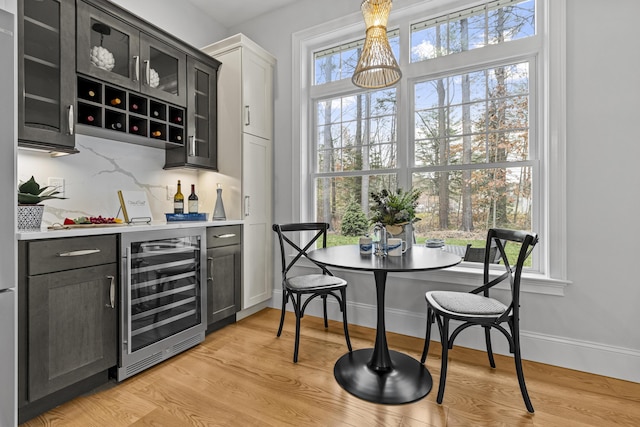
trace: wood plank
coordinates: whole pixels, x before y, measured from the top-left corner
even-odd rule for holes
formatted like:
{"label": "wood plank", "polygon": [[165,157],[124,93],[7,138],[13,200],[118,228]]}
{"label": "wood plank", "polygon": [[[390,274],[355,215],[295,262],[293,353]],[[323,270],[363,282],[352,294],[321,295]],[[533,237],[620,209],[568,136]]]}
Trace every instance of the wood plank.
{"label": "wood plank", "polygon": [[[434,390],[421,401],[403,405],[380,405],[360,400],[343,390],[333,378],[333,364],[346,350],[341,322],[331,322],[326,330],[321,319],[307,316],[302,321],[299,363],[293,365],[294,316],[288,312],[282,337],[276,338],[280,310],[267,309],[207,336],[204,343],[127,380],[76,399],[28,422],[24,426],[54,425],[87,426],[244,426],[426,426],[565,426],[640,425],[640,384],[632,383],[527,361],[523,362],[525,376],[536,414],[528,414],[521,398],[512,357],[496,355],[497,369],[490,369],[485,352],[455,346],[451,351],[443,405],[435,403],[440,370],[440,344],[432,342],[427,364],[434,380]],[[420,358],[423,343],[421,339],[389,333],[388,340],[391,348]],[[376,333],[372,329],[353,325],[349,328],[354,349],[371,347]]]}

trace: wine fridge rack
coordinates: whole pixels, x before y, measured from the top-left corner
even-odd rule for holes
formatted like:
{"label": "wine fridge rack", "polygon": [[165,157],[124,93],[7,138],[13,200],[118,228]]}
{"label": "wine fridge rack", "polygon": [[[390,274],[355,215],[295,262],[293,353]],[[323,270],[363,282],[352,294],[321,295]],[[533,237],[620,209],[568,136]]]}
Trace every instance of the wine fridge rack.
{"label": "wine fridge rack", "polygon": [[93,136],[156,147],[177,147],[184,146],[185,136],[185,109],[131,91],[82,76],[78,76],[77,85],[77,122],[80,133],[88,134]]}

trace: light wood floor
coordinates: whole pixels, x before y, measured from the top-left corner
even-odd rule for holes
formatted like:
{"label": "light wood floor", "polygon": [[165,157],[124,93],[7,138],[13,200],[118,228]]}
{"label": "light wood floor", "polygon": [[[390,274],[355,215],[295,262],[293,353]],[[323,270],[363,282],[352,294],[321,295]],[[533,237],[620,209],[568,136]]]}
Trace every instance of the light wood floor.
{"label": "light wood floor", "polygon": [[[640,384],[627,382],[531,362],[524,363],[525,376],[536,414],[529,414],[522,403],[512,358],[497,356],[495,371],[489,367],[485,353],[456,347],[451,351],[447,385],[443,405],[435,403],[440,362],[438,342],[432,344],[427,364],[436,385],[428,396],[417,402],[404,405],[379,405],[360,400],[341,389],[333,377],[333,363],[346,351],[341,324],[333,321],[325,331],[321,319],[306,316],[303,321],[299,364],[292,364],[294,322],[292,313],[288,313],[284,332],[280,338],[275,338],[280,310],[268,309],[207,336],[204,343],[130,379],[76,399],[28,422],[25,426],[221,426],[407,426],[640,426]],[[388,333],[389,347],[419,358],[423,344],[421,339]],[[351,325],[350,330],[354,349],[372,347],[374,330]]]}

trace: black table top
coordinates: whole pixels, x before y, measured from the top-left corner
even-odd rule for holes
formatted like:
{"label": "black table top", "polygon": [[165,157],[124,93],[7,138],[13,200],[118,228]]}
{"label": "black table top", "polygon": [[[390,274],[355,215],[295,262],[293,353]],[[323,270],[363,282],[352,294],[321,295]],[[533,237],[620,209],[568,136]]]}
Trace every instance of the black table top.
{"label": "black table top", "polygon": [[461,257],[438,248],[430,248],[415,245],[401,256],[388,256],[384,257],[372,255],[360,255],[359,245],[345,245],[316,249],[308,253],[309,258],[323,265],[348,269],[366,271],[376,271],[399,272],[434,270],[455,266],[461,262]]}

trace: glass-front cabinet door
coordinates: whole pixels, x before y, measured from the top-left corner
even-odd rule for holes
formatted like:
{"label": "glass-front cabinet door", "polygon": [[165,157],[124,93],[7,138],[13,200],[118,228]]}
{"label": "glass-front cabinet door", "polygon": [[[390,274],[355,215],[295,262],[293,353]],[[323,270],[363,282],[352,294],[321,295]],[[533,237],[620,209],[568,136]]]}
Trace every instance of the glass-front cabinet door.
{"label": "glass-front cabinet door", "polygon": [[75,14],[73,2],[54,0],[22,0],[18,2],[19,12],[18,27],[19,41],[19,138],[21,146],[40,146],[45,145],[73,152],[75,144],[74,127],[74,106],[75,93],[74,20]]}
{"label": "glass-front cabinet door", "polygon": [[141,87],[140,91],[148,95],[185,107],[186,99],[186,55],[178,50],[163,43],[142,32],[140,36],[141,66],[141,72],[142,76]]}
{"label": "glass-front cabinet door", "polygon": [[140,84],[140,72],[139,33],[136,29],[113,17],[81,1],[77,5],[77,70],[82,73],[93,76],[105,81],[133,90],[139,90]]}
{"label": "glass-front cabinet door", "polygon": [[118,85],[126,89],[137,91],[180,106],[186,106],[186,54],[106,13],[79,0],[77,8],[77,68],[78,72],[98,78],[109,83]]}

